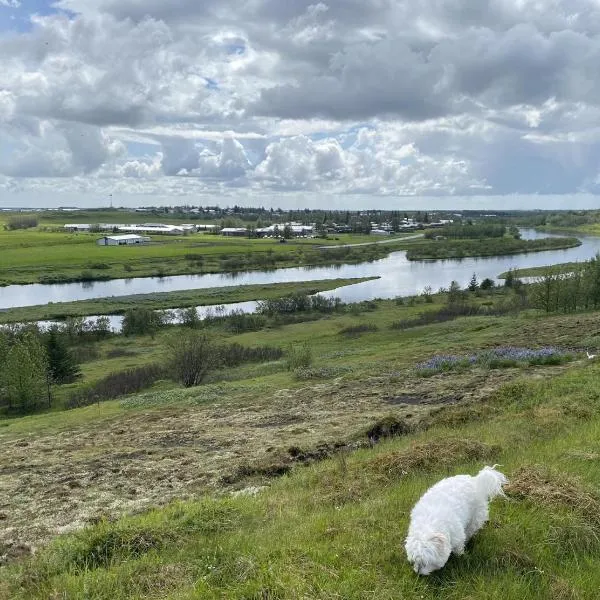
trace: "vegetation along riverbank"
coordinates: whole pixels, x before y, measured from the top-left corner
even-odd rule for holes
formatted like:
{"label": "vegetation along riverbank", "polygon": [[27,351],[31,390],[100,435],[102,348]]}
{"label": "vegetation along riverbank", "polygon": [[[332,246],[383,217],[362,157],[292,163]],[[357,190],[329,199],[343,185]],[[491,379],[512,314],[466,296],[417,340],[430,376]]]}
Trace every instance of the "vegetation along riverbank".
{"label": "vegetation along riverbank", "polygon": [[[53,384],[56,405],[29,416],[14,412],[0,421],[0,473],[5,494],[2,506],[0,597],[18,599],[75,598],[261,598],[398,597],[451,600],[464,597],[516,599],[593,598],[600,587],[599,475],[596,467],[600,409],[597,392],[598,364],[584,353],[599,349],[595,329],[598,313],[577,305],[573,314],[548,313],[536,307],[533,288],[514,281],[502,289],[475,279],[439,293],[345,306],[311,304],[302,297],[266,302],[262,313],[239,320],[221,319],[123,336],[73,337],[69,346],[82,361],[72,383]],[[402,546],[411,507],[429,485],[448,474],[471,472],[498,461],[510,479],[509,500],[493,503],[490,523],[475,537],[464,556],[452,559],[446,568],[428,578],[417,578],[404,558]],[[12,331],[9,363],[15,367],[38,351],[30,337],[24,342]],[[184,377],[187,353],[205,361],[196,379]],[[9,392],[18,382],[6,370],[8,385]],[[40,341],[57,356],[55,341]],[[135,370],[147,386],[135,388]]]}
{"label": "vegetation along riverbank", "polygon": [[0,323],[27,322],[45,320],[55,320],[92,315],[103,315],[122,314],[132,308],[144,308],[150,310],[156,310],[208,305],[218,305],[239,302],[277,298],[293,293],[312,294],[366,281],[375,278],[352,278],[270,284],[234,286],[170,292],[157,292],[149,294],[139,294],[80,301],[47,304],[28,307],[19,307],[0,311]]}
{"label": "vegetation along riverbank", "polygon": [[497,256],[571,248],[581,245],[581,241],[574,237],[557,237],[528,240],[516,239],[509,236],[479,239],[442,239],[431,241],[416,241],[407,251],[407,259],[412,260],[432,260],[455,259],[475,257]]}
{"label": "vegetation along riverbank", "polygon": [[349,234],[337,239],[295,239],[281,243],[273,239],[228,238],[202,233],[185,236],[151,236],[151,242],[140,246],[119,246],[105,247],[96,245],[99,234],[81,233],[66,234],[33,230],[0,231],[0,285],[39,283],[60,283],[142,277],[260,270],[284,267],[330,265],[361,262],[385,257],[392,251],[408,247],[414,240],[403,241],[404,234],[399,236],[396,243],[322,249],[317,246],[379,241],[375,236]]}

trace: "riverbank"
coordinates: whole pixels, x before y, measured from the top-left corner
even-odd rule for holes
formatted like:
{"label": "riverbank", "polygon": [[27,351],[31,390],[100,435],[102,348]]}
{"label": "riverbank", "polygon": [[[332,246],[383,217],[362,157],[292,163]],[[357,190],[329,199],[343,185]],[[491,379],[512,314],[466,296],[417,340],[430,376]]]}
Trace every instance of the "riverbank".
{"label": "riverbank", "polygon": [[517,269],[504,272],[498,275],[498,279],[506,279],[510,272],[515,278],[534,277],[541,277],[547,274],[558,275],[573,273],[576,270],[581,268],[583,263],[579,262],[570,262],[564,263],[536,267]]}
{"label": "riverbank", "polygon": [[[103,247],[96,244],[99,234],[70,234],[33,230],[20,231],[0,231],[0,286],[40,283],[49,284],[103,281],[118,279],[198,274],[231,273],[289,267],[353,264],[385,257],[392,251],[409,247],[413,240],[409,234],[396,236],[383,246],[372,236],[345,234],[327,239],[291,239],[283,243],[273,239],[228,238],[209,234],[195,234],[187,236],[151,236],[151,243],[138,246]],[[367,243],[360,246],[346,245]]]}
{"label": "riverbank", "polygon": [[573,248],[581,245],[581,241],[574,237],[553,237],[528,240],[506,237],[504,238],[494,238],[471,240],[445,240],[416,242],[407,252],[407,259],[412,261],[425,260],[439,260],[499,256]]}
{"label": "riverbank", "polygon": [[129,295],[107,298],[13,308],[0,311],[0,323],[25,322],[49,320],[60,320],[72,317],[82,317],[92,315],[120,315],[132,308],[143,308],[154,310],[184,308],[192,306],[217,305],[238,302],[273,299],[294,293],[312,294],[375,279],[377,277],[366,277],[362,278],[344,278],[324,280],[255,285],[234,286],[192,290]]}

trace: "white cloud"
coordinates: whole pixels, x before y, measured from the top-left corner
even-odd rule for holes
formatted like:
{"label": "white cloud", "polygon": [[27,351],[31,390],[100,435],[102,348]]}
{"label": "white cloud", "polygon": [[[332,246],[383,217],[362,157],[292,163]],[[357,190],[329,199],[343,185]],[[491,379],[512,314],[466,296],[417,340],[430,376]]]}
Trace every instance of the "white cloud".
{"label": "white cloud", "polygon": [[[177,196],[200,193],[249,195],[293,193],[341,198],[367,194],[376,198],[391,195],[550,193],[596,192],[600,159],[600,85],[597,73],[600,62],[600,8],[595,0],[464,0],[457,2],[390,0],[205,0],[58,0],[53,15],[30,15],[30,29],[0,34],[0,170],[6,190],[54,180],[55,190],[77,189],[83,194],[102,194],[107,182],[132,194],[172,193]],[[19,8],[17,0],[0,0],[1,7]]]}

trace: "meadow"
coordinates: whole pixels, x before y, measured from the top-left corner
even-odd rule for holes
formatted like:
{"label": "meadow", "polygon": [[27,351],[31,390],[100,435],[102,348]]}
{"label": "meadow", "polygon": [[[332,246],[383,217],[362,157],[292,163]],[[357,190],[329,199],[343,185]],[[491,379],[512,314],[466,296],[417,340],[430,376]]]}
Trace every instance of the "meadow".
{"label": "meadow", "polygon": [[407,259],[412,260],[436,260],[509,255],[527,252],[537,252],[570,248],[581,245],[581,241],[574,237],[559,237],[530,240],[516,239],[510,236],[474,239],[443,239],[434,241],[422,240],[414,242],[407,252]]}
{"label": "meadow", "polygon": [[391,251],[406,247],[411,241],[401,241],[407,234],[398,234],[398,243],[378,245],[374,243],[364,246],[323,250],[318,247],[381,241],[373,236],[346,234],[326,239],[293,239],[284,244],[275,239],[230,238],[211,234],[201,233],[184,236],[151,236],[151,243],[140,246],[103,247],[95,244],[102,234],[46,231],[41,227],[36,229],[10,231],[0,230],[0,285],[39,283],[58,283],[140,277],[240,271],[310,265],[351,263],[385,257]]}
{"label": "meadow", "polygon": [[[163,379],[142,393],[67,411],[55,411],[0,420],[0,477],[7,493],[0,507],[2,517],[0,597],[108,599],[276,598],[573,599],[597,598],[600,587],[600,480],[598,444],[600,425],[599,363],[587,359],[584,350],[598,350],[597,311],[555,316],[521,307],[519,291],[502,289],[468,296],[489,314],[448,315],[440,322],[422,316],[448,307],[448,295],[371,302],[302,322],[269,322],[260,330],[237,334],[212,324],[218,340],[256,347],[282,347],[285,358],[216,371],[200,386],[184,389]],[[508,498],[492,505],[491,521],[468,546],[466,554],[428,578],[418,578],[406,563],[402,546],[411,507],[428,486],[445,475],[474,471],[497,462],[510,479]],[[98,356],[82,364],[83,384],[90,384],[114,370],[137,367],[163,360],[168,329],[152,336],[112,337],[97,344]],[[417,367],[439,355],[468,356],[510,346],[522,349],[557,348],[566,358],[538,364],[524,351],[509,363],[474,362],[459,369],[440,369],[423,377]],[[290,364],[297,348],[309,348],[307,365]]]}

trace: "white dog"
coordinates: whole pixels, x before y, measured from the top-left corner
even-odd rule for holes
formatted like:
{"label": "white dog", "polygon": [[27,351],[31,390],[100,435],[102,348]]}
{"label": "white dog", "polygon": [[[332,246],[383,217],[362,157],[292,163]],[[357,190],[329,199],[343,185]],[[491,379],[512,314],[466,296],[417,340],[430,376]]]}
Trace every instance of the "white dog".
{"label": "white dog", "polygon": [[489,518],[488,504],[492,498],[504,494],[502,487],[508,480],[504,475],[495,469],[498,465],[482,469],[476,476],[460,475],[443,479],[429,489],[420,499],[411,511],[411,519],[405,546],[408,558],[417,574],[426,575],[444,566],[452,551],[457,555],[462,555],[466,543],[483,525]]}

